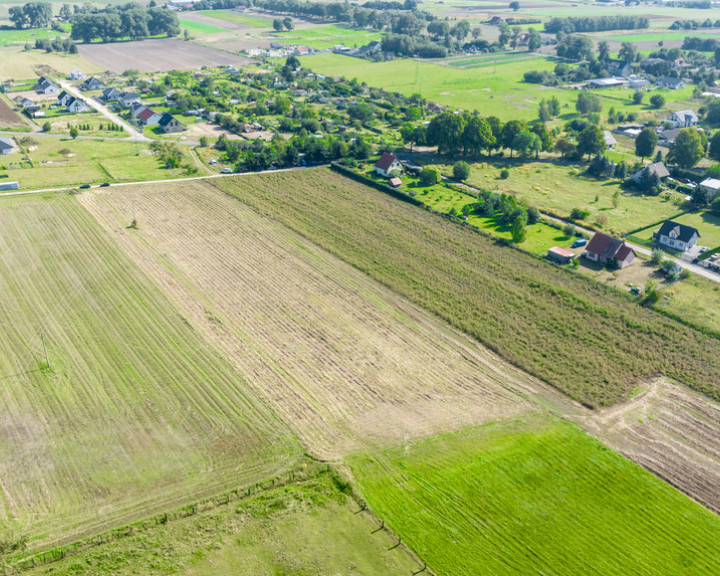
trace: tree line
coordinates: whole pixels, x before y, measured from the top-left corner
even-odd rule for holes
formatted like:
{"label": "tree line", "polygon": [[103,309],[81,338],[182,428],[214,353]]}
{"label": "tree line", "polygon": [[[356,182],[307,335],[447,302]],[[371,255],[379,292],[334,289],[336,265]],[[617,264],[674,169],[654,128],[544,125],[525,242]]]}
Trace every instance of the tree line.
{"label": "tree line", "polygon": [[580,32],[594,32],[599,31],[622,30],[643,29],[649,27],[649,18],[641,16],[626,16],[619,15],[615,16],[581,17],[558,17],[552,18],[543,25],[546,32],[555,34],[562,32],[569,34]]}
{"label": "tree line", "polygon": [[20,6],[14,6],[10,7],[8,13],[10,19],[17,29],[38,28],[49,28],[52,17],[52,8],[50,2],[38,1],[33,1]]}
{"label": "tree line", "polygon": [[105,8],[99,9],[92,9],[75,14],[71,20],[71,38],[88,43],[99,37],[104,42],[111,42],[123,38],[140,39],[164,34],[170,37],[180,34],[179,20],[176,13],[172,10],[156,6],[148,8],[136,3],[115,6],[109,5]]}

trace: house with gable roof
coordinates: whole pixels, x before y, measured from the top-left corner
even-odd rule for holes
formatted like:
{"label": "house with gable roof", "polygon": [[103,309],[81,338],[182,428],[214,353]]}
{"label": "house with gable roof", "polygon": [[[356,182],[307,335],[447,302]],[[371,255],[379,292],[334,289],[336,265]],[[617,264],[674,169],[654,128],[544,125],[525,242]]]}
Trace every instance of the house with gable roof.
{"label": "house with gable roof", "polygon": [[691,249],[697,242],[700,236],[698,230],[693,227],[678,223],[672,220],[668,220],[663,223],[660,229],[653,234],[653,237],[659,245],[681,251],[685,251]]}
{"label": "house with gable roof", "polygon": [[374,168],[375,173],[385,177],[389,178],[392,171],[402,171],[403,166],[398,158],[393,154],[384,152],[375,165]]}
{"label": "house with gable roof", "polygon": [[618,268],[623,268],[631,264],[634,260],[636,256],[635,252],[624,241],[605,234],[598,232],[591,239],[582,255],[585,259],[604,265],[616,266]]}

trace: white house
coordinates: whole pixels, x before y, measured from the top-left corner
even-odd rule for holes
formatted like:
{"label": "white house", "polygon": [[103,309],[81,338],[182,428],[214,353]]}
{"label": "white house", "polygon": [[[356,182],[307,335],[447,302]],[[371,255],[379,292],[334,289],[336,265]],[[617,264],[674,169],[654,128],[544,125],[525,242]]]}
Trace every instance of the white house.
{"label": "white house", "polygon": [[85,79],[85,74],[78,68],[74,68],[71,72],[69,76],[71,80],[77,81],[81,81]]}
{"label": "white house", "polygon": [[673,128],[680,128],[696,126],[699,121],[699,119],[695,112],[691,110],[684,110],[682,111],[673,112],[664,122],[673,126]]}
{"label": "white house", "polygon": [[117,99],[119,103],[123,106],[128,107],[135,102],[140,102],[141,98],[139,94],[130,92],[123,92]]}
{"label": "white house", "polygon": [[47,78],[43,76],[38,81],[35,86],[35,90],[40,93],[45,94],[56,94],[60,91],[57,85],[56,85],[51,81]]}
{"label": "white house", "polygon": [[720,180],[711,178],[707,178],[700,183],[698,187],[708,193],[709,198],[712,199],[716,197],[720,191]]}
{"label": "white house", "polygon": [[64,107],[68,105],[68,103],[72,100],[74,100],[74,96],[71,94],[63,90],[63,91],[59,93],[57,98],[60,105]]}
{"label": "white house", "polygon": [[66,110],[71,113],[77,113],[86,111],[88,108],[84,100],[79,98],[71,97],[71,99],[67,102],[66,106]]}
{"label": "white house", "polygon": [[658,244],[683,252],[693,247],[700,236],[698,231],[693,227],[677,223],[671,220],[666,220],[661,227],[653,236]]}
{"label": "white house", "polygon": [[606,130],[604,132],[603,130],[603,135],[607,151],[608,150],[614,150],[614,148],[617,143],[616,139],[614,137],[610,131]]}
{"label": "white house", "polygon": [[676,78],[665,76],[663,76],[656,81],[656,85],[660,87],[671,89],[675,90],[685,88],[686,84],[681,78]]}
{"label": "white house", "polygon": [[385,177],[390,177],[391,172],[396,171],[402,171],[402,165],[398,158],[394,154],[388,153],[383,153],[379,160],[376,163],[373,170],[378,174]]}

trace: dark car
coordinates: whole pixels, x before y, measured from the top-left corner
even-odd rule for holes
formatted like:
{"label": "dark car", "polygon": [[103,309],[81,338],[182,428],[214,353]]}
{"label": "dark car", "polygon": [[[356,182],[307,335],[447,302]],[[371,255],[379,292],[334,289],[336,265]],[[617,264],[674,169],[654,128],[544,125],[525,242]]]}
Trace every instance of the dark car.
{"label": "dark car", "polygon": [[91,187],[90,184],[84,184],[79,186],[79,189],[89,189]]}
{"label": "dark car", "polygon": [[110,183],[109,182],[105,182],[101,184],[100,183],[99,187],[106,187],[110,186]]}
{"label": "dark car", "polygon": [[585,239],[579,239],[574,242],[573,242],[571,246],[572,248],[576,248],[584,246],[587,244],[587,240]]}

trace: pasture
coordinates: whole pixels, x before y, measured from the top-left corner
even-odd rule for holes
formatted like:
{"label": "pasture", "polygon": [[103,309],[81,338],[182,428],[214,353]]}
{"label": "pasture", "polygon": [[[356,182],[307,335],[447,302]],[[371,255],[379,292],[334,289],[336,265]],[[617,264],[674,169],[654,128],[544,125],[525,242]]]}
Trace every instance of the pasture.
{"label": "pasture", "polygon": [[0,30],[0,46],[21,45],[28,43],[34,44],[37,39],[54,39],[58,37],[63,38],[67,37],[67,35],[51,29],[28,29],[24,30],[9,29]]}
{"label": "pasture", "polygon": [[301,455],[301,446],[285,425],[251,391],[244,380],[202,340],[140,270],[117,249],[110,238],[70,194],[0,198],[0,289],[3,295],[0,319],[3,330],[0,358],[1,400],[4,407],[0,422],[0,472],[3,482],[1,537],[25,533],[30,537],[30,551],[68,542],[216,494],[224,490],[250,485],[291,468]]}
{"label": "pasture", "polygon": [[360,30],[340,25],[330,25],[310,28],[298,29],[282,32],[274,32],[272,36],[274,40],[285,43],[306,45],[318,49],[328,49],[340,44],[350,47],[364,45],[372,41],[381,41],[382,33],[365,30]]}
{"label": "pasture", "polygon": [[629,396],[638,382],[661,371],[714,398],[720,399],[720,342],[639,305],[627,296],[585,277],[564,270],[529,255],[503,246],[469,228],[453,223],[324,169],[241,178],[212,180],[212,184],[294,230],[400,294],[471,335],[515,365],[540,378],[588,406],[607,406]]}
{"label": "pasture", "polygon": [[[15,153],[2,159],[10,169],[5,172],[9,179],[18,181],[21,189],[28,190],[47,188],[60,188],[64,186],[75,186],[86,183],[95,184],[106,182],[138,181],[181,177],[186,174],[184,168],[167,169],[161,166],[159,159],[151,153],[146,144],[123,141],[115,139],[104,140],[76,139],[57,137],[19,137],[20,142],[27,150],[27,154],[32,162],[23,161],[21,155]],[[180,148],[183,152],[183,163],[193,163],[186,149]],[[29,151],[29,146],[37,146],[37,150]]]}
{"label": "pasture", "polygon": [[312,463],[309,468],[295,470],[297,480],[282,487],[266,489],[259,493],[202,512],[197,516],[144,527],[125,538],[76,550],[59,562],[26,571],[29,576],[72,574],[76,576],[128,576],[140,573],[149,576],[159,576],[175,573],[191,576],[220,576],[237,574],[238,565],[254,576],[307,573],[300,567],[312,566],[321,574],[361,574],[371,576],[407,576],[420,567],[403,546],[392,550],[396,540],[385,531],[375,531],[377,524],[368,513],[356,514],[358,506],[334,484],[334,473],[314,470]]}
{"label": "pasture", "polygon": [[207,10],[199,12],[200,14],[217,19],[229,22],[233,22],[239,24],[252,28],[268,28],[272,27],[272,20],[254,15],[250,15],[233,11],[221,10]]}
{"label": "pasture", "polygon": [[614,574],[649,576],[681,574],[702,576],[720,570],[720,559],[715,550],[720,531],[720,519],[633,463],[614,452],[565,421],[538,415],[517,420],[509,420],[434,438],[375,454],[363,453],[351,458],[350,465],[370,508],[407,542],[437,574],[541,575]]}
{"label": "pasture", "polygon": [[203,34],[211,34],[227,32],[228,28],[224,28],[215,25],[186,18],[181,18],[179,20],[181,27],[185,28],[193,32],[197,32]]}
{"label": "pasture", "polygon": [[159,72],[180,69],[198,69],[204,66],[211,67],[225,65],[241,66],[251,61],[239,55],[176,39],[166,38],[140,41],[99,44],[82,44],[78,46],[80,55],[102,69],[118,73],[131,69],[141,72]]}
{"label": "pasture", "polygon": [[[394,444],[404,439],[456,428],[534,409],[520,394],[536,394],[547,389],[476,343],[341,260],[205,182],[194,181],[181,184],[159,184],[97,190],[79,196],[82,203],[130,257],[180,309],[183,317],[241,373],[251,375],[250,384],[307,444],[312,453],[329,459],[369,446]],[[231,192],[277,195],[278,187],[303,182],[299,190],[322,181],[322,186],[344,184],[325,171],[306,171],[300,181],[246,175],[229,179]],[[123,220],[135,209],[139,230],[127,231]]]}

